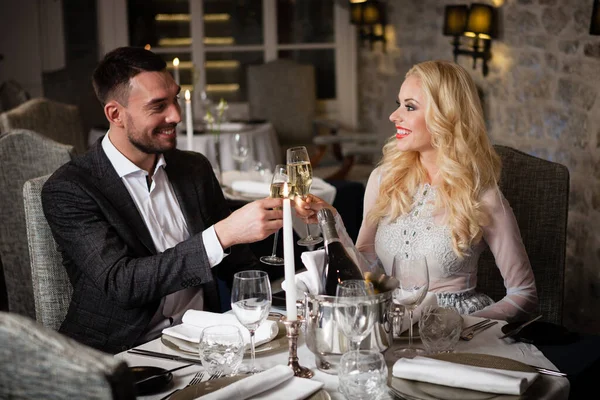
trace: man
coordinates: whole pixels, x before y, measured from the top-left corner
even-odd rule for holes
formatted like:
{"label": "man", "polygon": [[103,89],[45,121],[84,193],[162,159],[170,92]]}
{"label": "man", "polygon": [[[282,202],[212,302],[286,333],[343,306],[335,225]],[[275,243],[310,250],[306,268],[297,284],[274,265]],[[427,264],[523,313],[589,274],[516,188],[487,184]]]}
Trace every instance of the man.
{"label": "man", "polygon": [[218,182],[207,159],[201,154],[177,150],[175,126],[181,121],[178,100],[180,88],[166,70],[166,64],[158,55],[140,48],[123,47],[108,53],[94,72],[93,85],[110,126],[108,133],[81,156],[64,165],[49,178],[42,191],[44,212],[63,255],[63,261],[74,290],[69,310],[59,331],[99,350],[116,353],[157,337],[164,328],[181,321],[182,314],[189,308],[219,311],[219,300],[215,276],[228,280],[238,270],[251,268],[257,264],[246,243],[262,240],[282,227],[282,212],[273,209],[282,205],[281,199],[264,199],[249,204],[230,214]]}

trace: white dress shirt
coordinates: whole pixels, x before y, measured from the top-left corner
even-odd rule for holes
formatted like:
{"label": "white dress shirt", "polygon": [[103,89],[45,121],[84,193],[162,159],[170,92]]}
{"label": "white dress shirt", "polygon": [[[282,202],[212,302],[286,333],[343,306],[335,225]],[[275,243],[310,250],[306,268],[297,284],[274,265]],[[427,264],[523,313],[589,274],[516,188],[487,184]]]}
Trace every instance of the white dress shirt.
{"label": "white dress shirt", "polygon": [[[102,141],[102,148],[127,189],[150,233],[157,252],[161,253],[168,249],[189,238],[190,234],[182,211],[164,168],[166,164],[163,154],[159,155],[152,178],[150,187],[147,181],[148,172],[138,167],[128,159],[110,142],[109,131]],[[165,296],[140,341],[142,343],[158,337],[163,329],[171,325],[180,323],[184,312],[188,309],[203,310],[203,290],[198,287],[190,287]],[[225,255],[221,245],[217,237],[213,225],[202,232],[203,241],[211,268],[221,262]]]}

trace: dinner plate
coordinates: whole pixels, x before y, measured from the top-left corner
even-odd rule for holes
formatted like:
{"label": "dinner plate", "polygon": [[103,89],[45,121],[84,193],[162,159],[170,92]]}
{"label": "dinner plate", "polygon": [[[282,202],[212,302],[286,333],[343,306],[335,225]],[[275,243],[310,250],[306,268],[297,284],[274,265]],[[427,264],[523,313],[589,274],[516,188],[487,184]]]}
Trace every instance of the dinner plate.
{"label": "dinner plate", "polygon": [[268,197],[268,195],[252,193],[242,192],[236,191],[231,188],[227,186],[222,188],[226,198],[234,200],[239,200],[252,201]]}
{"label": "dinner plate", "polygon": [[[390,385],[396,390],[409,398],[421,400],[511,400],[537,398],[530,394],[540,389],[539,386],[544,384],[539,378],[530,386],[524,396],[519,396],[496,394],[446,386],[423,382],[392,377]],[[484,354],[466,353],[443,353],[436,355],[428,356],[428,357],[460,364],[481,367],[501,369],[526,372],[536,372],[534,368],[518,361],[502,357]]]}
{"label": "dinner plate", "polygon": [[[511,337],[519,341],[536,345],[553,345],[566,344],[570,343],[576,339],[576,334],[569,331],[566,327],[548,322],[542,321],[536,321],[526,326],[517,334],[512,336]],[[501,329],[503,333],[507,333],[514,329],[525,321],[519,321],[504,325]]]}
{"label": "dinner plate", "polygon": [[[247,377],[247,375],[235,375],[237,376],[228,377],[202,382],[198,384],[187,387],[177,392],[169,398],[172,400],[192,400],[215,391],[235,382]],[[329,393],[322,389],[305,399],[308,400],[331,400]]]}
{"label": "dinner plate", "polygon": [[[255,348],[255,353],[257,356],[271,354],[282,350],[283,349],[288,350],[288,340],[286,336],[286,330],[285,325],[281,322],[277,321],[278,328],[278,332],[274,339]],[[169,348],[180,352],[198,357],[198,344],[193,342],[163,334],[161,337],[161,342]],[[245,354],[250,354],[250,349],[247,349]]]}
{"label": "dinner plate", "polygon": [[166,369],[152,366],[134,366],[129,368],[132,373],[134,382],[139,381],[154,375],[163,374],[147,381],[140,384],[136,384],[136,389],[137,395],[148,395],[158,393],[164,390],[171,382],[173,377],[171,372],[164,374],[167,370]]}

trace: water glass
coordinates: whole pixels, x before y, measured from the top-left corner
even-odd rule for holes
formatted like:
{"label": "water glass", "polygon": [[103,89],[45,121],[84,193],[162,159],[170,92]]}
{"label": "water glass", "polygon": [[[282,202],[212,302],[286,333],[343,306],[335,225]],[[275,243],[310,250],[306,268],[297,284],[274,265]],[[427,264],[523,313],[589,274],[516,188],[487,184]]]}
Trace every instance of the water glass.
{"label": "water glass", "polygon": [[202,331],[199,344],[199,355],[203,365],[209,374],[221,373],[223,376],[236,374],[242,362],[245,349],[245,345],[242,334],[239,328],[233,325],[221,325],[217,326],[209,326]]}
{"label": "water glass", "polygon": [[421,340],[427,352],[431,354],[443,352],[449,352],[453,350],[459,340],[463,321],[459,313],[454,307],[434,306],[427,306],[423,308],[419,322],[419,328]]}
{"label": "water glass", "polygon": [[338,370],[339,384],[339,391],[349,400],[375,400],[383,397],[387,392],[387,386],[388,370],[383,355],[379,352],[364,350],[346,352],[341,358]]}
{"label": "water glass", "polygon": [[346,280],[339,283],[336,290],[335,305],[335,318],[338,327],[348,339],[350,342],[350,350],[358,350],[362,341],[370,334],[375,320],[376,304],[372,296],[374,294],[373,283],[363,280]]}

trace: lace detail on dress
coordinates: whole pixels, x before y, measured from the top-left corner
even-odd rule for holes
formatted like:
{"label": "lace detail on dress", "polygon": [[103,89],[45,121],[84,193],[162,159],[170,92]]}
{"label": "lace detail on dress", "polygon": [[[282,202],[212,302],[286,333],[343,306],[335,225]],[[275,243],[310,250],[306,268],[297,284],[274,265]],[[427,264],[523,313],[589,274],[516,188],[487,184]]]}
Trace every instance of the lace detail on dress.
{"label": "lace detail on dress", "polygon": [[[446,278],[459,273],[463,275],[476,274],[478,256],[482,250],[482,246],[476,246],[461,260],[454,252],[449,227],[445,225],[439,225],[435,223],[435,207],[436,189],[428,184],[423,184],[413,197],[414,205],[410,212],[399,217],[394,221],[381,221],[378,226],[375,241],[376,252],[385,266],[390,266],[386,270],[390,271],[394,255],[401,254],[407,258],[411,257],[415,253],[425,254],[429,265],[431,281],[440,278]],[[475,282],[475,280],[468,279],[469,282]]]}

